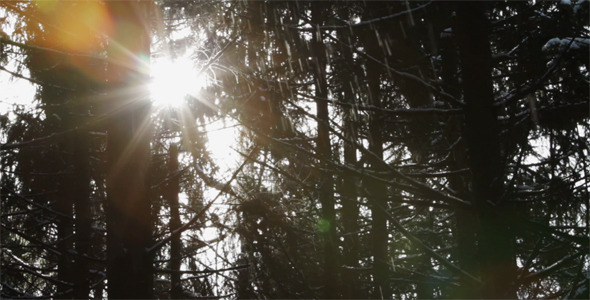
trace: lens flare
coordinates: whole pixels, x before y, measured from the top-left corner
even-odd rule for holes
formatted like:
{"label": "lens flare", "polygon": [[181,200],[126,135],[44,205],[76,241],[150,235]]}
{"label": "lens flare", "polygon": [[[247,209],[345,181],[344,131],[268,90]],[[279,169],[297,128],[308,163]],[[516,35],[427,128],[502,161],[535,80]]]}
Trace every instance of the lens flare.
{"label": "lens flare", "polygon": [[90,53],[94,51],[99,50],[102,45],[98,40],[112,32],[113,28],[113,21],[104,3],[100,1],[69,1],[37,0],[34,3],[44,22],[46,38],[41,43],[43,46],[68,52],[81,53]]}

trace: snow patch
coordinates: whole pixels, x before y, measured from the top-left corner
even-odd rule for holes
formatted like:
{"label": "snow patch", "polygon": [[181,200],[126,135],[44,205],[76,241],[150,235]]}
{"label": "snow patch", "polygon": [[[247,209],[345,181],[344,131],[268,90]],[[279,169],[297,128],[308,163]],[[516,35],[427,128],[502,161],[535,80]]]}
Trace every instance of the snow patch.
{"label": "snow patch", "polygon": [[441,38],[447,38],[452,36],[452,27],[451,29],[450,27],[445,29],[441,32],[440,37]]}
{"label": "snow patch", "polygon": [[[571,43],[572,39],[571,37],[570,37],[562,39],[556,37],[547,41],[543,47],[542,46],[542,51],[547,51],[548,49],[557,48],[561,48],[565,47]],[[586,38],[574,38],[574,40],[571,44],[571,45],[570,49],[574,49],[574,50],[578,49],[582,47],[586,47],[590,46],[590,39]]]}

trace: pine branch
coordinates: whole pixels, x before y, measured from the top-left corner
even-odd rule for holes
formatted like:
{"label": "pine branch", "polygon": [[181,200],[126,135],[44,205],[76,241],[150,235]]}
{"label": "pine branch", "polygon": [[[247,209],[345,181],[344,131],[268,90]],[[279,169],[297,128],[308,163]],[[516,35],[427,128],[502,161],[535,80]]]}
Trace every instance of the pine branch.
{"label": "pine branch", "polygon": [[[226,183],[224,188],[210,201],[205,205],[201,211],[185,224],[181,226],[173,232],[167,237],[157,242],[152,246],[144,250],[149,253],[152,253],[164,246],[169,241],[176,236],[180,234],[188,229],[201,218],[223,193],[223,191],[234,181],[238,174],[249,161],[249,159],[245,159],[243,163],[239,166],[237,170],[233,172],[232,176]],[[250,158],[258,151],[257,147],[251,151],[249,156]]]}

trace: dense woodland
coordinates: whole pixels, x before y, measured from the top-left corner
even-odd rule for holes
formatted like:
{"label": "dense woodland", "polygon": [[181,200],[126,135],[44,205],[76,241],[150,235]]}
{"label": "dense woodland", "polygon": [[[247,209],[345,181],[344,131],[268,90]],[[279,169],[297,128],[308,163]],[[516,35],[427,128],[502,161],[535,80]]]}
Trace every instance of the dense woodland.
{"label": "dense woodland", "polygon": [[[266,298],[430,299],[435,298],[554,298],[581,299],[590,298],[590,207],[589,0],[473,2],[413,1],[136,1],[0,1],[0,71],[35,85],[36,93],[29,105],[17,105],[0,116],[1,204],[1,298],[169,298],[173,299]],[[187,95],[182,106],[157,108],[151,104],[147,88],[150,58],[188,54],[210,83],[197,95]],[[216,135],[208,134],[215,122],[235,127],[235,165],[220,167],[209,146]]]}

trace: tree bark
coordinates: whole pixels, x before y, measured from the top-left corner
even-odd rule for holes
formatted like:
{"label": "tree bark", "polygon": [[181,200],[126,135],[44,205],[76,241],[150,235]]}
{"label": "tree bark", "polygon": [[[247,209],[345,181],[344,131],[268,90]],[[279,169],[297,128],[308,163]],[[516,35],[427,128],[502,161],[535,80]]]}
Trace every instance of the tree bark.
{"label": "tree bark", "polygon": [[57,226],[57,234],[58,240],[56,247],[60,254],[58,258],[57,268],[58,272],[57,276],[59,281],[63,283],[57,285],[57,298],[72,298],[72,288],[68,283],[73,283],[72,271],[71,254],[69,253],[73,248],[73,242],[72,238],[73,232],[73,225],[72,220],[73,216],[72,211],[73,206],[72,199],[67,193],[68,189],[65,185],[64,175],[58,184],[60,193],[57,195],[56,204],[56,211],[66,217],[58,219]]}
{"label": "tree bark", "polygon": [[72,139],[74,173],[70,183],[73,188],[73,195],[74,209],[76,217],[74,222],[75,228],[75,249],[77,254],[75,261],[73,281],[74,285],[73,292],[73,297],[77,299],[85,299],[89,297],[90,284],[89,261],[85,257],[89,256],[92,218],[90,203],[90,198],[89,139],[88,134],[83,121],[87,98],[82,97],[76,113],[80,115],[75,122],[76,126],[79,128]]}
{"label": "tree bark", "polygon": [[148,30],[148,2],[115,1],[107,3],[114,19],[115,33],[109,45],[109,79],[110,88],[109,111],[110,117],[107,146],[108,157],[107,194],[106,212],[107,220],[107,274],[109,298],[152,298],[153,282],[153,269],[151,256],[146,250],[152,243],[152,228],[153,224],[148,193],[148,172],[150,160],[150,131],[149,118],[150,104],[145,86],[149,78],[149,62],[150,38]]}
{"label": "tree bark", "polygon": [[[43,179],[42,186],[46,185],[56,189],[56,194],[52,198],[56,211],[63,217],[56,220],[57,234],[56,248],[59,252],[57,259],[57,275],[58,283],[56,287],[56,298],[72,298],[72,285],[74,281],[74,269],[72,252],[74,248],[74,221],[73,207],[75,196],[75,186],[70,182],[75,170],[75,162],[69,154],[73,152],[72,138],[77,134],[73,132],[63,137],[58,139],[44,150],[46,154],[40,168],[45,172],[52,172],[56,175],[52,178]],[[44,122],[48,132],[56,133],[74,129],[74,125],[71,119],[72,109],[71,101],[74,97],[71,91],[59,87],[69,88],[76,85],[73,81],[73,71],[68,64],[63,62],[64,58],[62,55],[40,51],[32,51],[29,55],[29,68],[33,77],[45,83],[40,90],[39,99],[44,104],[44,113],[50,117],[45,118]],[[39,39],[48,41],[52,32],[48,32]]]}
{"label": "tree bark", "polygon": [[[337,261],[338,253],[336,232],[334,198],[334,181],[331,173],[326,171],[332,157],[329,132],[329,114],[327,101],[319,100],[316,103],[318,123],[317,152],[320,158],[318,169],[318,186],[319,200],[321,204],[322,219],[320,221],[319,228],[324,237],[325,298],[331,299],[339,297],[339,287],[338,282],[339,275]],[[328,95],[326,73],[326,50],[321,33],[319,29],[313,31],[312,42],[312,55],[315,62],[314,66],[315,88],[316,96],[320,99],[327,99]],[[324,15],[325,4],[317,2],[312,4],[312,23],[317,26],[321,25],[324,19]]]}
{"label": "tree bark", "polygon": [[[342,270],[342,285],[343,297],[349,299],[359,299],[364,298],[359,287],[358,276],[358,272],[351,268],[358,267],[360,247],[358,233],[359,229],[358,220],[359,215],[358,194],[357,188],[358,184],[358,179],[353,171],[345,171],[342,175],[342,185],[340,189],[342,210],[343,239],[343,263],[345,267]],[[357,151],[355,143],[357,139],[357,133],[354,121],[356,113],[354,107],[355,104],[354,93],[352,86],[354,79],[350,74],[355,74],[353,54],[349,47],[342,47],[341,50],[344,57],[344,63],[339,68],[339,80],[342,84],[342,91],[339,92],[340,102],[350,104],[350,106],[343,107],[343,118],[344,136],[347,140],[343,142],[343,154],[345,164],[354,168],[358,166],[357,159]],[[340,40],[344,41],[352,45],[351,34],[350,30],[343,30],[338,32]],[[340,18],[344,20],[349,20],[348,7],[341,7]]]}
{"label": "tree bark", "polygon": [[479,218],[478,242],[480,273],[484,282],[480,297],[488,298],[516,298],[516,289],[514,285],[516,277],[516,269],[513,244],[513,237],[506,219],[501,217],[506,206],[500,200],[503,190],[503,165],[500,152],[499,127],[493,105],[492,61],[489,38],[490,25],[486,15],[485,7],[486,3],[467,2],[456,6],[457,18],[457,41],[461,63],[462,85],[465,104],[465,130],[464,134],[469,156],[468,160],[473,178],[471,190],[471,197]]}
{"label": "tree bark", "polygon": [[[176,231],[181,225],[179,210],[179,201],[178,197],[180,190],[178,169],[179,165],[178,160],[178,146],[171,143],[169,153],[168,166],[169,180],[167,188],[167,193],[166,197],[169,203],[170,211],[170,225],[169,223],[170,232]],[[171,240],[170,249],[170,256],[169,269],[173,271],[179,271],[181,264],[181,235],[177,235]],[[181,272],[171,272],[171,292],[170,297],[173,299],[182,299]]]}
{"label": "tree bark", "polygon": [[[371,233],[372,239],[373,267],[374,285],[375,283],[374,297],[379,298],[391,298],[391,290],[388,278],[389,270],[389,264],[387,258],[388,239],[387,222],[387,216],[384,210],[387,209],[387,188],[382,182],[370,181],[365,184],[369,193],[369,201],[372,219],[371,220],[372,229]],[[370,159],[371,162],[370,167],[376,171],[382,171],[382,164],[377,160],[382,160],[383,156],[383,140],[381,132],[383,124],[381,117],[375,111],[370,115],[369,126],[369,151],[376,156]],[[374,69],[368,68],[369,78],[370,100],[371,105],[377,108],[381,108],[379,81],[379,74]]]}
{"label": "tree bark", "polygon": [[[387,188],[383,183],[371,180],[363,184],[368,192],[369,202],[371,213],[371,224],[372,228],[371,232],[373,263],[373,282],[374,286],[373,293],[373,298],[391,298],[391,286],[389,280],[389,264],[387,256],[388,248],[388,241],[387,216],[384,210],[387,209]],[[373,61],[368,61],[367,66],[368,96],[370,105],[374,106],[377,110],[370,113],[369,118],[368,136],[369,142],[368,150],[373,154],[368,160],[371,168],[375,171],[383,171],[383,138],[382,134],[383,126],[383,115],[378,112],[382,107],[381,92],[381,75],[383,71],[381,66],[377,63]],[[369,55],[378,59],[383,56],[382,50],[379,46],[379,30],[374,27],[366,31],[366,36],[364,40],[365,46]],[[366,5],[372,9],[368,10],[373,13],[379,11],[376,6],[383,4],[373,3],[369,3]],[[365,17],[369,19],[376,17],[372,14]]]}
{"label": "tree bark", "polygon": [[[454,255],[460,268],[472,275],[478,276],[476,233],[478,219],[473,208],[456,208],[454,218],[455,222],[454,235],[457,246]],[[461,96],[461,87],[459,83],[457,74],[459,63],[456,42],[452,32],[446,32],[439,41],[442,62],[441,76],[443,80],[443,89],[458,100]],[[465,142],[461,137],[464,128],[461,116],[452,115],[447,120],[447,135],[450,143],[457,141],[452,150],[448,166],[450,170],[457,170],[469,167]],[[480,296],[479,289],[470,282],[464,281],[457,286],[450,287],[449,294],[450,298],[472,299]],[[458,193],[459,198],[469,200],[468,184],[472,178],[466,175],[449,176],[449,186]],[[450,16],[454,11],[454,5],[450,3],[440,3],[439,8],[439,13]]]}

